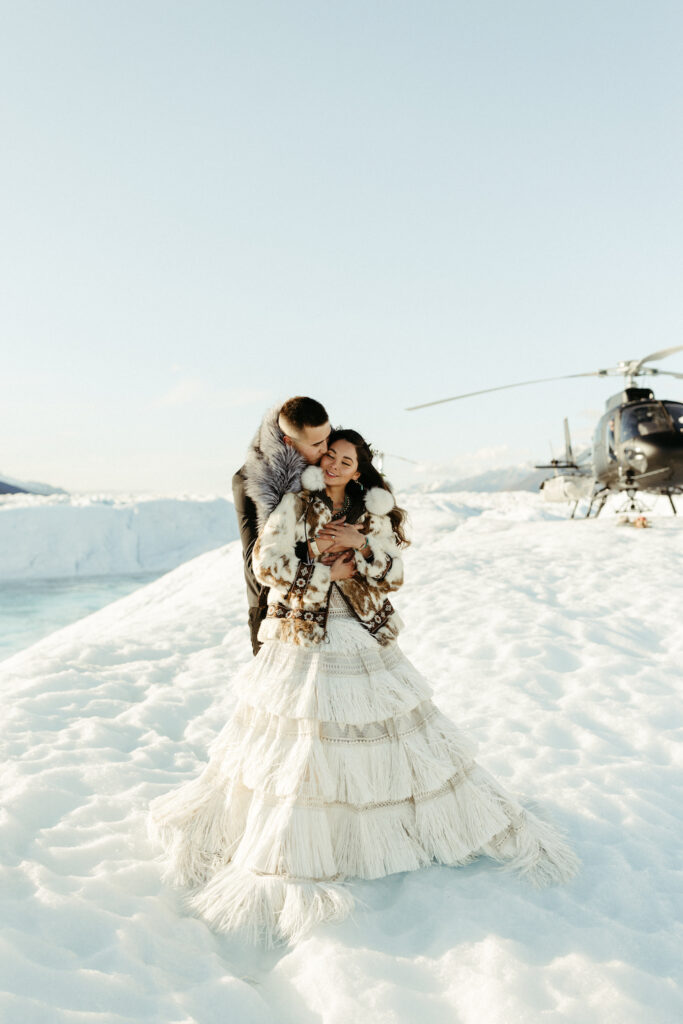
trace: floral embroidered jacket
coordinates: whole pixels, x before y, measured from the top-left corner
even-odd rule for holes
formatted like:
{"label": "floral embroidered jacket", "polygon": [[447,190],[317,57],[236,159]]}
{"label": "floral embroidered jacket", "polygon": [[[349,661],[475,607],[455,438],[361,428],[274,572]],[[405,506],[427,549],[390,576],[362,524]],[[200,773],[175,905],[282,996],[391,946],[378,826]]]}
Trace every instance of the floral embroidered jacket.
{"label": "floral embroidered jacket", "polygon": [[[309,467],[302,476],[303,490],[297,493],[286,493],[268,519],[254,547],[253,565],[256,578],[270,589],[267,616],[259,632],[259,640],[275,638],[302,646],[314,646],[324,640],[332,582],[329,566],[298,555],[308,550],[306,545],[333,516],[322,496],[323,487],[322,472],[316,467]],[[381,488],[373,488],[364,496],[364,509],[356,523],[367,538],[372,554],[370,559],[356,551],[356,573],[352,578],[335,582],[354,615],[379,643],[385,645],[396,637],[402,624],[388,597],[389,593],[398,589],[403,581],[403,563],[388,513],[394,505],[393,494]]]}

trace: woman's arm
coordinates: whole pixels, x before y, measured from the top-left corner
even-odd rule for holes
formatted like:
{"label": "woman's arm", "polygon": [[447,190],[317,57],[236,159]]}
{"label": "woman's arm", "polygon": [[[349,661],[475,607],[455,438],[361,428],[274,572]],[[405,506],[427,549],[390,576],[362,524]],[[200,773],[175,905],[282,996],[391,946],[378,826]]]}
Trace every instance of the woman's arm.
{"label": "woman's arm", "polygon": [[256,577],[262,584],[276,590],[297,607],[316,606],[325,600],[331,581],[330,568],[324,564],[307,562],[298,558],[295,551],[296,541],[296,526],[300,510],[300,498],[294,492],[286,494],[268,519],[253,549],[253,566]]}
{"label": "woman's arm", "polygon": [[[390,519],[387,515],[367,514],[363,524],[347,524],[340,520],[329,522],[318,535],[331,544],[330,552],[335,553],[346,549],[354,554],[358,573],[362,578],[379,583],[387,580],[395,585],[386,589],[396,589],[402,581],[402,562],[399,548]],[[329,565],[334,554],[330,554],[323,560]]]}
{"label": "woman's arm", "polygon": [[366,547],[355,552],[356,571],[358,575],[371,586],[379,586],[386,592],[398,589],[403,584],[403,562],[390,519],[385,515],[368,515],[365,524],[365,535]]}

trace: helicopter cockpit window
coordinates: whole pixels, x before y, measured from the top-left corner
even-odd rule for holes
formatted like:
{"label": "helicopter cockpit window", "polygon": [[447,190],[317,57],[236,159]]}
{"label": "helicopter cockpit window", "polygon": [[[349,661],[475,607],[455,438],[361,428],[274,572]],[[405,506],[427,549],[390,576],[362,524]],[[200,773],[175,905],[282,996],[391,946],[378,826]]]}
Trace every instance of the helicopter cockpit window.
{"label": "helicopter cockpit window", "polygon": [[611,460],[616,460],[615,443],[615,420],[613,416],[609,421],[607,431],[607,439],[608,455]]}
{"label": "helicopter cockpit window", "polygon": [[621,415],[621,441],[623,442],[652,434],[672,433],[671,419],[660,402],[655,404],[643,404],[623,409]]}
{"label": "helicopter cockpit window", "polygon": [[673,421],[675,427],[679,432],[683,432],[683,403],[671,402],[665,402],[664,404]]}

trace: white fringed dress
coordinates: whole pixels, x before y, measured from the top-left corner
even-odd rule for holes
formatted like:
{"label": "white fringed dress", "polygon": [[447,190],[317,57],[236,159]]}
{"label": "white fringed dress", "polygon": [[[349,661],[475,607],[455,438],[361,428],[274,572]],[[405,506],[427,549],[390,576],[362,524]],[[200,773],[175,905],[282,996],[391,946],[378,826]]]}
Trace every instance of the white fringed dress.
{"label": "white fringed dress", "polygon": [[463,865],[481,853],[517,868],[539,886],[570,879],[579,861],[555,829],[524,808],[473,760],[471,745],[433,703],[429,687],[395,642],[382,647],[355,618],[333,584],[325,642],[312,649],[270,639],[234,682],[241,697],[234,713],[211,747],[209,764],[196,779],[152,801],[149,825],[165,849],[166,879],[177,885],[193,887],[188,904],[215,928],[267,946],[280,941],[295,942],[319,922],[344,919],[353,908],[354,898],[345,878],[371,879],[432,864]]}

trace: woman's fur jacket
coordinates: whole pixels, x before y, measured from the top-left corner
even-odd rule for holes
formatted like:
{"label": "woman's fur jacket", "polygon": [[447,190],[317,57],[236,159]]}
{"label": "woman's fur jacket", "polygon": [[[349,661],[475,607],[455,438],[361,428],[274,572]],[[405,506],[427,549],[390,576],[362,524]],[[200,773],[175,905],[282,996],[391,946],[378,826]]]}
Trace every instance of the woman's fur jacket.
{"label": "woman's fur jacket", "polygon": [[[329,567],[320,562],[299,558],[296,550],[303,554],[304,547],[333,517],[322,497],[323,481],[322,470],[311,465],[302,475],[303,490],[297,493],[287,493],[268,519],[253,551],[253,566],[257,579],[270,589],[267,616],[259,632],[259,640],[276,639],[306,647],[315,646],[324,640],[332,581]],[[370,560],[356,551],[356,574],[350,579],[335,581],[351,611],[379,643],[385,645],[396,637],[402,624],[386,595],[400,587],[403,581],[403,566],[398,545],[388,513],[394,507],[394,498],[390,491],[375,487],[364,494],[364,511],[355,523],[366,536],[372,552]]]}

